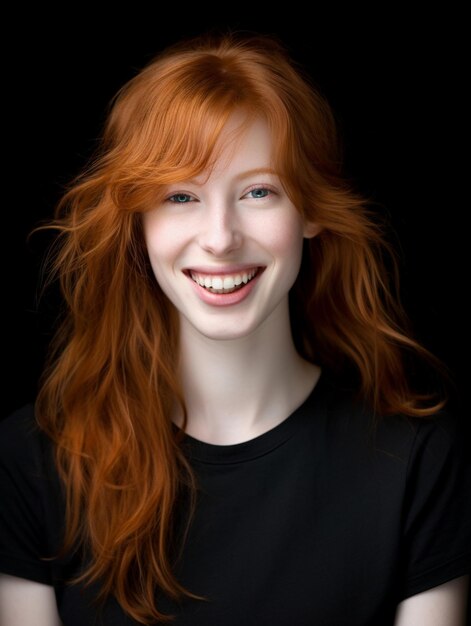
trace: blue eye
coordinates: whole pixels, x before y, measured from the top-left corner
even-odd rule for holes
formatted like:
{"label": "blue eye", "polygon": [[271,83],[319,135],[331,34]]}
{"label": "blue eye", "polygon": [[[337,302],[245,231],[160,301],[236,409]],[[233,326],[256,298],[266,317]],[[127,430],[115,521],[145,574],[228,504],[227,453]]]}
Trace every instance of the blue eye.
{"label": "blue eye", "polygon": [[[169,201],[173,202],[172,198],[188,198],[190,197],[189,194],[181,193],[177,193],[167,198],[167,201]],[[178,204],[183,204],[188,203],[185,201],[179,202],[181,201],[177,200],[177,201],[173,203]]]}
{"label": "blue eye", "polygon": [[[271,189],[262,187],[257,187],[252,189],[247,193],[260,192],[267,192],[274,193]],[[255,195],[254,198],[257,199],[262,199],[268,196],[264,195],[262,196],[259,195]]]}

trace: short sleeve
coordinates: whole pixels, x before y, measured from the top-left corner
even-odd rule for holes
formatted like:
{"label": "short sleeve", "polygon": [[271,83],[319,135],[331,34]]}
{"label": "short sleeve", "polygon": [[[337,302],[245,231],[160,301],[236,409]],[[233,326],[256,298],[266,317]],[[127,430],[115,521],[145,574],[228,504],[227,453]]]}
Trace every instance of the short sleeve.
{"label": "short sleeve", "polygon": [[50,567],[46,559],[47,553],[44,507],[41,497],[43,478],[41,441],[34,417],[34,406],[29,404],[16,411],[0,422],[0,572],[51,585]]}
{"label": "short sleeve", "polygon": [[471,569],[471,467],[469,443],[463,424],[453,413],[442,411],[431,419],[415,420],[417,428],[409,459],[403,516],[403,548],[401,557],[403,569],[401,600],[446,582],[454,578],[470,573]]}

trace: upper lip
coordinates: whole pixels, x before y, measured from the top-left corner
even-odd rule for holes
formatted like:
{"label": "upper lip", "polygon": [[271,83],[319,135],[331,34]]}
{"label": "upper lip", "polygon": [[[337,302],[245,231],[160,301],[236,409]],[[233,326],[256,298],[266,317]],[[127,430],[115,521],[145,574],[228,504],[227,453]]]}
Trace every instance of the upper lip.
{"label": "upper lip", "polygon": [[223,266],[218,268],[211,266],[193,266],[189,268],[186,268],[182,271],[189,273],[197,273],[209,275],[231,275],[236,274],[242,272],[246,272],[253,269],[263,269],[266,267],[254,264],[239,264],[237,265]]}

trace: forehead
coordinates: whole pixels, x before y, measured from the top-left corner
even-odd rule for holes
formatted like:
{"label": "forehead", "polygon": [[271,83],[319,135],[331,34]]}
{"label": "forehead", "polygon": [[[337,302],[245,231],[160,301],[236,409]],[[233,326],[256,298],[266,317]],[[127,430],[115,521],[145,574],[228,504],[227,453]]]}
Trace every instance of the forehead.
{"label": "forehead", "polygon": [[249,121],[239,114],[233,114],[223,128],[217,142],[216,149],[216,158],[210,172],[206,172],[191,179],[194,184],[201,185],[210,177],[217,177],[226,174],[237,179],[250,175],[276,173],[273,164],[273,142],[267,122],[263,118],[258,117]]}

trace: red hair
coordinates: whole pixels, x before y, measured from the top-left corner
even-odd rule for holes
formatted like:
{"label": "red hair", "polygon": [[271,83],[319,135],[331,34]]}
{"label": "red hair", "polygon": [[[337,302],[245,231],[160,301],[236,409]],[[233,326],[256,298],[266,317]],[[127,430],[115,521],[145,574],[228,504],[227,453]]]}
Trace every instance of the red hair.
{"label": "red hair", "polygon": [[[154,593],[157,586],[171,598],[198,597],[180,585],[173,573],[174,557],[185,541],[175,533],[176,503],[183,493],[191,493],[186,531],[194,511],[196,480],[180,446],[187,419],[181,384],[175,375],[179,336],[178,314],[155,280],[147,255],[141,223],[142,213],[161,201],[167,184],[193,177],[211,168],[217,157],[215,145],[230,114],[241,109],[247,113],[247,125],[254,115],[263,115],[270,127],[275,145],[275,164],[288,196],[303,216],[323,227],[321,234],[305,242],[300,274],[290,293],[292,335],[301,356],[341,375],[349,372],[358,375],[358,395],[370,404],[376,416],[399,413],[422,418],[443,408],[445,400],[430,405],[434,397],[410,389],[405,354],[416,354],[442,368],[442,363],[413,338],[397,294],[397,262],[374,212],[367,208],[368,199],[354,191],[341,172],[341,147],[332,110],[306,72],[290,58],[284,46],[272,35],[209,34],[173,45],[152,59],[111,101],[101,144],[87,166],[69,185],[57,205],[54,220],[34,230],[53,228],[59,232],[49,258],[51,279],[59,277],[67,313],[53,340],[36,401],[38,423],[54,439],[58,466],[67,494],[65,549],[82,544],[92,558],[80,581],[100,581],[104,596],[113,592],[125,612],[140,623],[172,620],[157,609]],[[183,407],[184,427],[175,435],[170,418],[175,401]],[[392,286],[383,256],[386,252],[391,260]]]}

